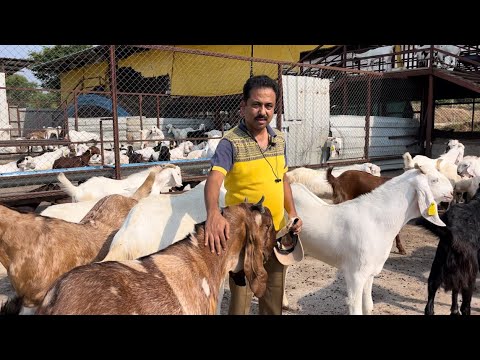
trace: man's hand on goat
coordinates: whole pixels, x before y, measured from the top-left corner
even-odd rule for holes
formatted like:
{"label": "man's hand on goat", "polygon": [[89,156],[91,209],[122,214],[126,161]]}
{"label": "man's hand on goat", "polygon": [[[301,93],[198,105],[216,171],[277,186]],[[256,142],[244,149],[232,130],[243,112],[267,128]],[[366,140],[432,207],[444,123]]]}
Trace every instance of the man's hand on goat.
{"label": "man's hand on goat", "polygon": [[218,210],[207,216],[207,219],[205,225],[205,246],[209,246],[212,253],[220,254],[222,249],[225,250],[226,248],[226,242],[229,237],[230,226],[226,219],[225,219]]}

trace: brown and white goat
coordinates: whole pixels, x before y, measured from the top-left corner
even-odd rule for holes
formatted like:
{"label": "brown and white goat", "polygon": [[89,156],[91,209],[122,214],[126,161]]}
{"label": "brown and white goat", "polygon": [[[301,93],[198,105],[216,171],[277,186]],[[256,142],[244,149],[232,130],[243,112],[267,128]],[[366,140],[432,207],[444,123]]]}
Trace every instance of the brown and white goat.
{"label": "brown and white goat", "polygon": [[59,276],[77,266],[103,259],[108,251],[111,241],[131,209],[141,199],[149,195],[157,174],[162,169],[155,167],[143,184],[131,198],[120,195],[110,195],[99,200],[96,204],[78,224],[30,213],[21,213],[15,210],[0,205],[0,261],[7,271],[10,281],[16,292],[17,296],[23,298],[23,305],[29,307],[39,305],[48,289]]}
{"label": "brown and white goat", "polygon": [[[332,199],[334,204],[336,204],[351,200],[361,195],[369,192],[391,179],[392,178],[381,176],[375,176],[362,171],[349,170],[336,177],[332,176],[333,167],[329,167],[327,170],[326,177],[333,190],[333,195]],[[406,252],[398,234],[397,234],[395,238],[397,248],[400,254],[406,255]]]}
{"label": "brown and white goat", "polygon": [[54,161],[52,168],[54,169],[65,168],[71,168],[89,166],[89,163],[92,156],[96,154],[100,154],[100,150],[96,147],[92,146],[85,152],[81,156],[65,157],[61,157]]}
{"label": "brown and white goat", "polygon": [[135,260],[94,263],[79,267],[61,276],[48,292],[41,306],[36,310],[38,314],[215,314],[219,295],[219,288],[229,271],[239,271],[243,268],[250,287],[257,298],[264,295],[268,275],[263,265],[272,253],[275,241],[275,232],[270,211],[261,204],[262,200],[255,205],[246,203],[230,206],[223,209],[223,215],[230,224],[230,235],[226,250],[219,255],[211,253],[208,247],[204,247],[204,223],[196,224],[194,233],[162,250]]}

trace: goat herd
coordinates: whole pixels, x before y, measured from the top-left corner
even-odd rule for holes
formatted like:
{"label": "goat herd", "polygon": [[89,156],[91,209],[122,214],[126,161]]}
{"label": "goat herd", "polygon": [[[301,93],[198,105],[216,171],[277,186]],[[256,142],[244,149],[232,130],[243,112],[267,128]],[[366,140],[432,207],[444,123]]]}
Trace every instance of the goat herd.
{"label": "goat herd", "polygon": [[[0,166],[0,174],[22,171],[32,171],[79,167],[102,164],[109,165],[115,165],[115,153],[113,149],[113,144],[109,141],[104,141],[103,154],[97,146],[90,146],[86,144],[96,144],[101,140],[99,134],[94,132],[69,130],[67,136],[63,136],[61,128],[49,128],[33,131],[24,138],[17,138],[17,140],[52,140],[51,145],[33,146],[29,147],[19,146],[1,147],[0,153],[29,153],[19,159]],[[214,129],[207,132],[203,123],[197,129],[189,128],[176,129],[172,124],[166,124],[165,129],[167,136],[157,126],[153,126],[149,129],[138,130],[138,134],[134,133],[127,134],[125,143],[121,143],[119,160],[121,164],[177,160],[191,160],[203,158],[210,158],[214,153],[222,135],[222,131]],[[70,141],[70,146],[54,145],[54,139],[66,139]],[[224,131],[231,127],[230,126],[227,122],[224,126]],[[30,156],[35,153],[42,153],[36,156]]]}
{"label": "goat herd", "polygon": [[[72,203],[49,206],[41,214],[23,213],[0,205],[0,260],[16,293],[2,308],[3,313],[70,314],[214,314],[219,312],[224,280],[230,271],[244,270],[249,286],[258,298],[264,294],[267,275],[262,262],[272,255],[276,237],[269,210],[262,205],[263,198],[256,203],[244,203],[224,208],[225,188],[221,189],[219,205],[231,227],[227,250],[221,255],[211,254],[203,244],[205,212],[204,201],[204,182],[180,194],[166,192],[170,187],[182,185],[181,170],[175,165],[153,167],[120,180],[94,177],[77,186],[73,185],[63,173],[58,176],[59,183],[72,198]],[[438,236],[439,242],[428,280],[426,314],[434,314],[434,297],[439,287],[452,291],[452,314],[469,314],[479,263],[480,194],[478,190],[480,171],[480,159],[472,156],[463,156],[465,147],[457,140],[450,140],[445,153],[436,159],[404,153],[405,173],[390,179],[380,176],[380,167],[370,163],[326,170],[299,168],[287,172],[298,213],[304,221],[301,239],[306,254],[340,270],[345,279],[348,310],[349,314],[370,314],[373,310],[372,289],[375,276],[379,275],[390,255],[393,239],[404,258],[408,256],[398,235],[404,225],[412,221]],[[462,304],[459,310],[457,299],[459,292],[462,296]]]}

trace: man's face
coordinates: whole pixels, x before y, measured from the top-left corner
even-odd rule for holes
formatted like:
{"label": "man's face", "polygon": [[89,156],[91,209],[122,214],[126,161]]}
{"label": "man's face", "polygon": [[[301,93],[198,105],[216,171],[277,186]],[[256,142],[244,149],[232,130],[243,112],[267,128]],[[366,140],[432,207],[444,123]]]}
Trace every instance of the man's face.
{"label": "man's face", "polygon": [[246,102],[242,101],[240,106],[241,114],[245,119],[247,128],[251,131],[260,131],[265,128],[269,124],[273,117],[274,113],[276,98],[274,90],[270,88],[255,88],[250,91],[250,96]]}

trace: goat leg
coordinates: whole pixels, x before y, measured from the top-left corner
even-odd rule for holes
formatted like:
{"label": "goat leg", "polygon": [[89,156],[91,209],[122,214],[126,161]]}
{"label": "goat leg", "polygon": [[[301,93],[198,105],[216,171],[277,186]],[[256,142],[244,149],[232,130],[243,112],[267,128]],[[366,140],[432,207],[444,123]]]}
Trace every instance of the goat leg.
{"label": "goat leg", "polygon": [[462,315],[471,315],[471,300],[473,292],[473,290],[475,282],[468,287],[469,288],[463,289],[462,290],[462,304],[460,310]]}
{"label": "goat leg", "polygon": [[442,268],[445,263],[448,250],[445,247],[441,241],[437,247],[435,257],[433,261],[428,279],[428,300],[425,309],[425,315],[434,315],[434,300],[436,293],[442,282]]}
{"label": "goat leg", "polygon": [[459,309],[458,306],[458,290],[454,289],[452,291],[452,300],[451,311],[451,315],[460,315]]}
{"label": "goat leg", "polygon": [[399,234],[397,234],[395,238],[396,244],[396,246],[398,250],[401,255],[406,255],[406,252],[400,239]]}

